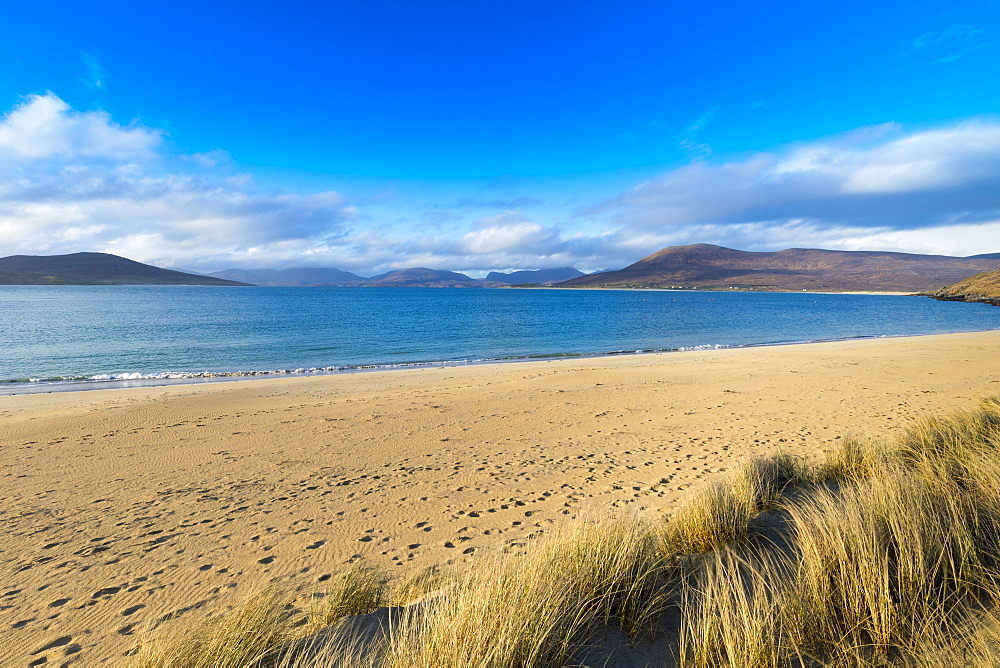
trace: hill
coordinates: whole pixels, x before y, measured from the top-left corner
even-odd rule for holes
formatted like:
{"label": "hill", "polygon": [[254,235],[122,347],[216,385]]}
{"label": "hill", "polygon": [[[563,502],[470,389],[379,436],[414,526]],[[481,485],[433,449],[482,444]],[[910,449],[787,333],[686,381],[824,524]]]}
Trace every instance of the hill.
{"label": "hill", "polygon": [[484,280],[510,284],[518,284],[535,283],[543,285],[564,281],[577,277],[584,276],[583,272],[571,267],[564,267],[560,268],[516,271],[510,273],[490,272]]}
{"label": "hill", "polygon": [[242,281],[264,286],[352,286],[375,287],[501,287],[510,281],[486,281],[474,279],[461,273],[423,268],[410,268],[388,272],[369,278],[365,278],[352,273],[332,268],[291,268],[282,270],[268,269],[249,270],[233,269],[210,273],[210,276],[232,280]]}
{"label": "hill", "polygon": [[333,268],[289,268],[284,270],[266,269],[253,270],[231,269],[209,273],[209,275],[219,278],[250,283],[262,286],[343,286],[356,285],[366,282],[364,278],[352,273]]}
{"label": "hill", "polygon": [[987,257],[971,258],[872,251],[839,251],[815,249],[790,249],[774,252],[748,252],[707,244],[667,247],[620,270],[584,276],[557,283],[557,287],[633,287],[737,289],[781,291],[886,291],[913,292],[932,291],[965,278],[973,272],[1000,269],[1000,259]]}
{"label": "hill", "polygon": [[165,269],[133,261],[116,255],[101,253],[80,252],[66,255],[39,256],[17,255],[0,258],[0,284],[9,285],[185,285],[230,286],[248,285],[247,283]]}
{"label": "hill", "polygon": [[953,301],[981,302],[1000,306],[1000,270],[983,272],[970,277],[928,295],[940,300]]}
{"label": "hill", "polygon": [[495,287],[499,284],[477,280],[460,273],[441,270],[435,270],[421,267],[398,270],[372,277],[363,284],[368,287]]}

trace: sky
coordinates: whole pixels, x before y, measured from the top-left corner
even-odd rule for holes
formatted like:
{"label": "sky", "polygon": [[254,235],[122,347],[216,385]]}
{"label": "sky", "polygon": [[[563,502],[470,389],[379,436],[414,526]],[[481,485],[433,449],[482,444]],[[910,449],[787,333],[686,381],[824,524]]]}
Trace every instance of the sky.
{"label": "sky", "polygon": [[584,271],[620,268],[670,244],[710,243],[757,252],[799,247],[963,255],[1000,252],[1000,2],[783,2],[422,2],[40,2],[6,6],[0,28],[0,256],[100,251],[167,267],[207,272],[231,268],[335,267],[365,275],[418,266],[469,273],[574,266]]}

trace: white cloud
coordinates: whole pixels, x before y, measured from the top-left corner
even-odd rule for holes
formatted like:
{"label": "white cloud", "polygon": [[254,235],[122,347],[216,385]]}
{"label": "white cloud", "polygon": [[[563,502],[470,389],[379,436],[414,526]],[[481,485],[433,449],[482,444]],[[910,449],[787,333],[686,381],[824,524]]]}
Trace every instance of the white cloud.
{"label": "white cloud", "polygon": [[[802,239],[812,246],[842,247],[864,239],[889,243],[893,238],[905,246],[893,249],[934,252],[941,247],[964,253],[982,252],[973,241],[957,244],[947,231],[961,225],[973,230],[1000,218],[1000,122],[982,119],[907,134],[896,125],[877,126],[828,140],[800,144],[775,152],[753,154],[727,162],[699,162],[667,172],[591,209],[591,213],[608,215],[617,227],[637,233],[653,233],[666,242],[685,243],[694,233],[713,237],[697,239],[752,249],[772,248],[777,239]],[[924,229],[921,234],[903,232]]]}
{"label": "white cloud", "polygon": [[506,212],[498,215],[481,219],[476,228],[465,235],[462,244],[467,253],[483,254],[509,251],[519,249],[523,252],[536,248],[557,237],[556,231],[525,219],[517,212]]}
{"label": "white cloud", "polygon": [[955,127],[924,132],[899,139],[872,150],[847,155],[842,158],[851,168],[845,176],[842,190],[846,193],[898,193],[952,188],[984,179],[996,178],[996,171],[1000,164],[1000,124],[966,123]]}
{"label": "white cloud", "polygon": [[[622,267],[667,245],[703,242],[750,250],[773,250],[790,247],[887,250],[963,255],[1000,251],[1000,121],[982,119],[914,132],[893,124],[860,129],[847,135],[724,160],[698,160],[640,184],[610,200],[579,211],[518,193],[492,199],[451,190],[429,206],[441,220],[433,225],[420,218],[429,205],[395,196],[389,204],[376,197],[348,198],[337,192],[293,193],[264,191],[221,150],[179,155],[161,131],[134,123],[123,126],[101,111],[75,111],[53,94],[30,96],[0,119],[0,247],[5,253],[52,254],[85,250],[111,252],[152,264],[204,270],[245,267],[330,266],[368,274],[414,266],[467,271],[480,275],[492,269],[533,269],[572,265],[584,271]],[[497,213],[473,220],[484,208]]]}
{"label": "white cloud", "polygon": [[162,144],[162,132],[140,126],[126,127],[116,124],[107,113],[101,111],[77,112],[70,109],[69,105],[52,93],[44,95],[31,95],[4,117],[0,125],[0,159],[39,159],[52,157],[69,158],[105,158],[116,160],[142,159],[151,157]]}
{"label": "white cloud", "polygon": [[0,120],[0,247],[13,252],[54,254],[82,250],[114,252],[141,261],[196,268],[217,262],[224,265],[257,249],[277,259],[292,252],[306,252],[310,246],[341,235],[354,212],[340,193],[322,192],[307,195],[260,192],[247,174],[219,175],[217,169],[228,162],[228,156],[221,151],[172,157],[161,132],[136,124],[122,127],[104,112],[76,112],[54,94],[30,96]]}

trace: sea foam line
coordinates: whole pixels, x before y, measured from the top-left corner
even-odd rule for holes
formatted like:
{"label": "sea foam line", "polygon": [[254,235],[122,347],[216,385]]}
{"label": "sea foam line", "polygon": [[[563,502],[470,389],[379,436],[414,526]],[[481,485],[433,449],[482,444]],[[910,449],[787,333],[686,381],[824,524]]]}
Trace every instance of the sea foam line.
{"label": "sea foam line", "polygon": [[825,342],[869,338],[886,338],[886,335],[857,335],[844,338],[765,342],[746,344],[704,344],[666,348],[645,348],[586,353],[569,353],[531,354],[489,358],[468,358],[448,360],[338,365],[257,370],[209,371],[125,372],[74,376],[18,378],[0,381],[0,385],[13,386],[54,386],[71,383],[92,384],[136,381],[222,379],[296,375],[301,376],[430,367],[458,366],[504,362],[594,358],[608,356],[678,352],[688,352]]}

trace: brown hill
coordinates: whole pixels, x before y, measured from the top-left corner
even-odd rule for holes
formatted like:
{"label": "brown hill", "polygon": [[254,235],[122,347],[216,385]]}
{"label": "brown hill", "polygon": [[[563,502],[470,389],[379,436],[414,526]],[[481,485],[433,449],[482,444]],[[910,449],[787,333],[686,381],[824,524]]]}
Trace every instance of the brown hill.
{"label": "brown hill", "polygon": [[790,249],[774,252],[747,252],[706,244],[695,244],[665,248],[621,270],[589,275],[558,283],[557,287],[637,287],[771,290],[776,291],[888,291],[909,292],[932,291],[965,278],[973,272],[1000,269],[1000,258],[972,258],[871,251],[838,251],[814,249]]}
{"label": "brown hill", "polygon": [[979,302],[1000,306],[1000,270],[983,272],[975,275],[929,295],[939,300],[956,301]]}
{"label": "brown hill", "polygon": [[80,252],[66,255],[38,256],[18,255],[0,258],[0,284],[9,285],[184,285],[239,286],[249,284],[241,282],[165,269],[137,262],[115,255],[103,253]]}

